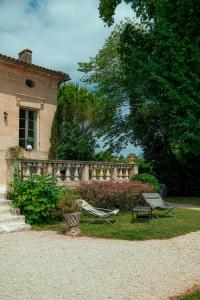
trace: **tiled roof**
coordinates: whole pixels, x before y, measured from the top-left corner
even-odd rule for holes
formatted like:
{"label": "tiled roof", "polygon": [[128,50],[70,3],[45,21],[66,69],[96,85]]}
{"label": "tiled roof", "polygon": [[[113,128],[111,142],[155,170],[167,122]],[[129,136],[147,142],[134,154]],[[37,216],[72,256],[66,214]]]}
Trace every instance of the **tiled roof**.
{"label": "tiled roof", "polygon": [[69,80],[70,80],[69,74],[59,71],[48,69],[41,66],[30,63],[25,62],[21,60],[17,59],[4,55],[0,53],[0,59],[2,59],[8,62],[22,66],[38,70],[48,73],[56,75],[64,80],[64,79]]}

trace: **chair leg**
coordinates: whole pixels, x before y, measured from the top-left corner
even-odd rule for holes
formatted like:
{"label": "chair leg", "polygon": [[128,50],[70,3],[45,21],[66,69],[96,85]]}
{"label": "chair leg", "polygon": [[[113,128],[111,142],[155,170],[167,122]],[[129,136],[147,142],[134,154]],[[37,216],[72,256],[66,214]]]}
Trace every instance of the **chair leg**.
{"label": "chair leg", "polygon": [[[111,225],[113,224],[107,219],[109,218],[96,217],[96,218],[89,222],[89,224],[95,223],[96,221],[101,220],[105,221],[106,222]],[[116,221],[114,218],[113,221]]]}
{"label": "chair leg", "polygon": [[[157,218],[163,217],[168,215],[174,208],[170,208],[172,209],[168,209],[167,212],[164,213],[160,215],[156,215]],[[168,216],[170,217],[177,217],[174,215],[175,214]]]}
{"label": "chair leg", "polygon": [[104,219],[108,224],[112,225],[112,224],[108,219],[104,218]]}
{"label": "chair leg", "polygon": [[[164,216],[168,215],[174,208],[169,209],[165,214],[162,215]],[[174,213],[172,216],[175,217]]]}

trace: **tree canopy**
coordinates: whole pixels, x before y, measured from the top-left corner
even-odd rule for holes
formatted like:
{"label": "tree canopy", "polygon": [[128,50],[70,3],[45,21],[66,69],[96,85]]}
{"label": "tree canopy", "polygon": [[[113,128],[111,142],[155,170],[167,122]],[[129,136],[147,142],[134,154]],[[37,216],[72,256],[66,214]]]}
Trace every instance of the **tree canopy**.
{"label": "tree canopy", "polygon": [[99,103],[93,94],[93,93],[84,88],[74,84],[64,84],[59,90],[58,94],[57,109],[54,118],[51,135],[51,146],[49,154],[49,158],[53,159],[70,160],[87,160],[91,159],[95,151],[96,144],[95,129],[95,121],[97,117]]}
{"label": "tree canopy", "polygon": [[[80,62],[78,70],[83,73],[82,81],[87,84],[92,86],[95,93],[101,100],[101,113],[99,114],[98,125],[99,132],[104,136],[105,144],[111,149],[109,150],[117,152],[122,148],[124,143],[128,142],[127,121],[127,114],[123,112],[129,109],[129,97],[127,93],[127,83],[125,79],[124,71],[122,68],[119,50],[120,40],[121,34],[125,27],[125,23],[116,26],[115,29],[106,40],[103,47],[99,51],[96,56],[90,58],[89,62]],[[122,127],[126,130],[123,132]],[[120,131],[120,135],[116,134]]]}
{"label": "tree canopy", "polygon": [[[127,0],[123,2],[130,3],[139,19],[138,23],[128,21],[115,31],[107,41],[104,46],[90,64],[90,73],[88,79],[97,84],[97,89],[111,104],[112,94],[118,101],[114,110],[111,129],[109,135],[115,145],[119,146],[126,140],[139,144],[143,148],[145,157],[153,164],[154,170],[160,177],[164,181],[184,192],[192,192],[195,185],[199,186],[199,178],[197,164],[200,160],[200,75],[200,6],[198,0],[159,0],[155,1],[149,0]],[[101,0],[99,7],[100,17],[110,26],[113,22],[113,17],[116,7],[123,1],[117,0]],[[124,98],[130,105],[124,118],[118,111],[120,104],[124,103]],[[100,64],[105,60],[105,65]]]}

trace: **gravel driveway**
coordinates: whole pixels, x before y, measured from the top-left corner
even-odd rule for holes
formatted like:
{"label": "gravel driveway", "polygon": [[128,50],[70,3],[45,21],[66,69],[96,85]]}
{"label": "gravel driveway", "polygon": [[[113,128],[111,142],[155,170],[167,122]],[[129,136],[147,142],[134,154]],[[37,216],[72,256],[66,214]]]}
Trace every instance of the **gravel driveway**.
{"label": "gravel driveway", "polygon": [[51,232],[37,232],[32,231],[4,234],[0,235],[0,300],[54,300],[59,299],[74,300],[85,299],[89,300],[114,299],[152,300],[161,299],[167,299],[171,296],[178,294],[190,288],[196,283],[200,283],[200,232],[193,233],[180,237],[167,240],[156,240],[137,242],[96,239],[83,237],[79,238],[71,238]]}

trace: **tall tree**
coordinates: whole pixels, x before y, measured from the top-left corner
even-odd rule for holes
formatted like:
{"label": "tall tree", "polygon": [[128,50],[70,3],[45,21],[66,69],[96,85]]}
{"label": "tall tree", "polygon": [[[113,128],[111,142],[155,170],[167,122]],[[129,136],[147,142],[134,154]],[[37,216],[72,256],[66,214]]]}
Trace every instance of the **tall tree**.
{"label": "tall tree", "polygon": [[[113,120],[112,129],[109,133],[116,145],[115,137],[118,141],[118,146],[126,139],[141,145],[144,150],[145,157],[153,163],[154,169],[163,181],[167,182],[180,192],[194,192],[194,187],[199,186],[200,180],[197,164],[200,160],[200,94],[199,90],[200,76],[200,34],[200,6],[198,0],[159,0],[155,1],[147,0],[125,0],[126,4],[130,2],[140,20],[139,24],[127,22],[118,35],[118,39],[113,41],[117,43],[116,52],[109,52],[115,57],[109,58],[107,68],[111,71],[106,73],[108,77],[104,89],[99,90],[107,95],[106,90],[112,90],[115,85],[114,78],[110,75],[115,71],[111,62],[117,60],[117,66],[120,70],[115,74],[121,74],[123,90],[123,95],[129,102],[130,107],[125,118],[117,118],[117,112]],[[101,16],[110,26],[113,22],[113,17],[115,9],[121,0],[101,0],[99,8]],[[96,61],[99,73],[105,69]],[[100,84],[99,77],[93,76],[93,80]],[[116,87],[115,92],[120,92]],[[108,47],[108,43],[103,46]]]}
{"label": "tall tree", "polygon": [[82,160],[88,160],[92,158],[95,151],[96,144],[95,129],[95,120],[98,114],[98,109],[99,103],[93,94],[86,89],[75,84],[66,84],[59,88],[58,94],[57,109],[54,118],[51,135],[51,146],[49,154],[49,158],[53,159]]}
{"label": "tall tree", "polygon": [[[147,157],[155,162],[154,165],[159,173],[160,162],[166,168],[168,162],[172,161],[172,165],[179,165],[181,182],[186,181],[185,189],[187,189],[189,178],[199,180],[198,170],[194,163],[200,160],[200,94],[199,90],[200,84],[200,5],[198,0],[159,0],[155,1],[147,0],[125,0],[126,4],[130,2],[140,20],[139,30],[137,24],[128,24],[121,35],[120,50],[121,58],[131,100],[131,123],[134,128],[135,138],[141,141]],[[113,1],[101,0],[99,9],[101,16],[109,25],[113,22],[113,15],[116,7],[121,1]],[[188,163],[192,166],[189,172]],[[168,157],[166,163],[164,157]]]}
{"label": "tall tree", "polygon": [[80,62],[78,70],[83,73],[82,81],[88,85],[92,86],[93,90],[100,99],[101,97],[101,113],[99,116],[98,128],[101,135],[104,135],[104,141],[107,146],[109,146],[111,151],[118,152],[130,139],[128,139],[127,124],[127,117],[129,109],[129,103],[130,99],[127,93],[127,83],[121,63],[119,48],[121,35],[126,26],[126,21],[123,24],[117,25],[105,42],[102,48],[98,52],[96,56],[90,58],[89,62]]}

